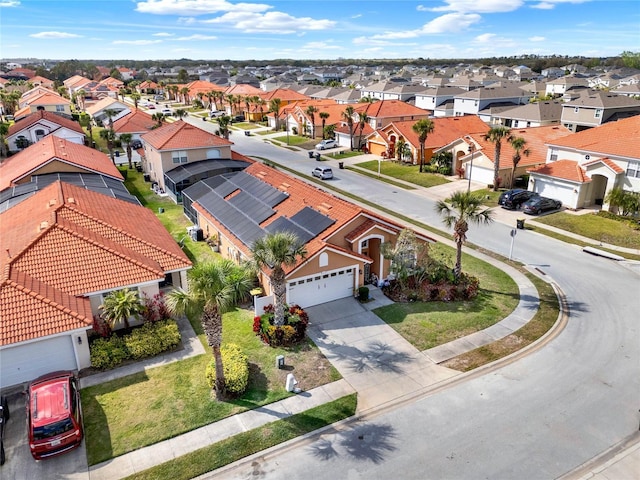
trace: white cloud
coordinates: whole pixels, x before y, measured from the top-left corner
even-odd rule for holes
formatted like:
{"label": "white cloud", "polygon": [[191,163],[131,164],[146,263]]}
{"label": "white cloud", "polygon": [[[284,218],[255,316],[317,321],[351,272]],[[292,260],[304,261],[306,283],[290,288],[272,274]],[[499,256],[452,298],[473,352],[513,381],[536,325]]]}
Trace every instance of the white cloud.
{"label": "white cloud", "polygon": [[263,12],[272,8],[271,6],[265,4],[243,3],[232,4],[224,0],[146,0],[137,3],[136,10],[142,13],[146,13],[162,15],[175,15],[194,16],[236,11]]}
{"label": "white cloud", "polygon": [[79,38],[83,36],[75,34],[70,33],[53,31],[49,31],[47,32],[41,32],[34,34],[29,35],[30,37],[42,39],[54,39],[75,38]]}
{"label": "white cloud", "polygon": [[508,12],[516,10],[525,4],[523,0],[445,0],[446,6],[437,7],[429,9],[426,7],[422,7],[423,11],[430,10],[436,12],[443,11],[447,11],[471,13],[487,13]]}
{"label": "white cloud", "polygon": [[487,33],[480,35],[476,36],[472,43],[480,48],[486,47],[493,48],[515,47],[518,45],[512,39],[501,37],[495,34],[491,33]]}
{"label": "white cloud", "polygon": [[189,41],[196,40],[194,41],[210,40],[214,40],[218,38],[219,37],[214,36],[210,36],[198,34],[196,34],[186,37],[182,37],[176,38],[176,40],[181,41]]}
{"label": "white cloud", "polygon": [[479,35],[473,40],[478,43],[488,43],[497,37],[497,35],[492,33],[487,33]]}
{"label": "white cloud", "polygon": [[555,8],[556,5],[563,3],[577,4],[586,3],[593,0],[545,0],[531,6],[531,8],[540,9],[545,9],[547,10]]}
{"label": "white cloud", "polygon": [[302,46],[301,48],[305,50],[316,50],[314,49],[324,50],[331,49],[338,50],[342,49],[342,47],[324,42],[319,41],[317,42],[310,42]]}
{"label": "white cloud", "polygon": [[281,12],[268,12],[264,14],[259,14],[248,12],[237,11],[228,13],[216,18],[203,21],[203,23],[212,24],[229,24],[235,28],[250,33],[254,32],[289,34],[298,32],[325,30],[334,26],[336,22],[329,20],[316,20],[309,17],[305,17],[297,18]]}
{"label": "white cloud", "polygon": [[15,7],[20,5],[20,2],[16,0],[8,0],[6,1],[0,1],[0,7]]}
{"label": "white cloud", "polygon": [[175,35],[170,33],[164,32],[157,32],[159,33],[152,34],[152,36],[163,37],[171,37]]}
{"label": "white cloud", "polygon": [[532,42],[541,42],[546,40],[546,38],[542,36],[532,36],[534,37],[529,37],[528,40]]}
{"label": "white cloud", "polygon": [[454,33],[466,29],[472,25],[479,22],[481,19],[480,15],[474,14],[451,13],[438,17],[424,25],[419,31],[424,34],[445,33]]}
{"label": "white cloud", "polygon": [[148,45],[162,43],[162,40],[116,40],[112,42],[112,44],[117,45]]}

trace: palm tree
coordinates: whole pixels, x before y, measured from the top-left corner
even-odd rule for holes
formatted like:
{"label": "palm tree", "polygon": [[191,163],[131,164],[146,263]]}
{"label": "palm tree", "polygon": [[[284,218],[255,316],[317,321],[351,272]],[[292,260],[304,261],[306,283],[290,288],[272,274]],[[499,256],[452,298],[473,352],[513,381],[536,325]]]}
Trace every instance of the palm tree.
{"label": "palm tree", "polygon": [[174,113],[173,115],[177,118],[180,119],[189,115],[186,109],[177,109]]}
{"label": "palm tree", "polygon": [[495,144],[494,159],[494,168],[493,191],[497,191],[499,186],[500,181],[499,177],[501,145],[502,140],[511,141],[511,134],[509,128],[502,126],[498,126],[490,129],[484,137],[485,140]]}
{"label": "palm tree", "polygon": [[442,216],[443,223],[449,228],[453,227],[453,237],[457,247],[456,260],[454,271],[456,279],[460,278],[461,272],[462,247],[466,239],[466,234],[469,228],[469,223],[486,224],[493,222],[493,213],[490,208],[481,209],[482,203],[482,196],[470,192],[462,191],[458,191],[445,201],[439,200],[435,207],[436,211]]}
{"label": "palm tree", "polygon": [[354,123],[353,116],[355,111],[353,107],[349,104],[342,113],[342,117],[349,127],[350,141],[350,150],[353,151],[353,127]]}
{"label": "palm tree", "polygon": [[189,104],[189,88],[185,86],[180,89],[180,94],[182,95],[184,104],[187,105]]}
{"label": "palm tree", "polygon": [[175,290],[167,296],[167,307],[175,314],[185,314],[190,317],[199,317],[208,343],[212,350],[215,361],[216,373],[215,391],[218,399],[222,399],[225,393],[225,380],[222,357],[220,349],[222,342],[222,315],[231,309],[247,295],[253,284],[253,276],[250,270],[239,266],[228,259],[223,259],[213,262],[196,264],[188,273],[189,292],[182,290]]}
{"label": "palm tree", "polygon": [[428,119],[420,119],[412,126],[412,130],[418,135],[418,140],[420,144],[420,158],[419,163],[420,165],[419,170],[421,174],[423,170],[424,159],[425,155],[425,143],[427,139],[428,135],[434,131],[435,126],[432,120]]}
{"label": "palm tree", "polygon": [[331,115],[327,112],[322,111],[322,112],[319,113],[319,115],[322,121],[322,139],[325,139],[325,127],[326,121],[330,116]]}
{"label": "palm tree", "polygon": [[315,113],[318,112],[318,108],[312,105],[311,105],[306,109],[305,113],[310,117],[312,126],[311,133],[311,139],[315,139]]}
{"label": "palm tree", "polygon": [[369,120],[369,118],[366,112],[366,111],[362,112],[358,112],[358,126],[360,131],[359,136],[359,149],[362,149],[362,138],[363,130],[366,124]]}
{"label": "palm tree", "polygon": [[117,115],[117,111],[113,109],[105,109],[103,113],[107,116],[108,120],[109,129],[113,130],[113,117]]}
{"label": "palm tree", "polygon": [[267,102],[262,98],[258,96],[256,96],[256,98],[255,102],[260,113],[259,123],[264,121],[264,108]]}
{"label": "palm tree", "polygon": [[279,98],[275,98],[270,101],[269,108],[269,112],[273,113],[275,118],[275,131],[279,131],[279,121],[280,111],[281,101]]}
{"label": "palm tree", "polygon": [[107,148],[109,152],[110,158],[115,165],[114,150],[114,145],[116,140],[116,136],[114,131],[108,127],[104,129],[100,130],[100,137],[106,141]]}
{"label": "palm tree", "polygon": [[140,102],[141,97],[140,93],[136,92],[134,92],[130,94],[130,98],[133,100],[134,104],[134,107],[137,111],[139,100]]}
{"label": "palm tree", "polygon": [[77,91],[76,96],[76,100],[79,104],[80,109],[84,111],[85,107],[85,103],[86,91],[83,89],[81,89]]}
{"label": "palm tree", "polygon": [[108,322],[113,330],[118,323],[123,323],[126,329],[130,329],[129,318],[134,317],[137,319],[143,308],[143,306],[138,295],[137,291],[126,288],[125,289],[114,291],[108,294],[104,299],[103,304],[99,307],[102,312],[102,317]]}
{"label": "palm tree", "polygon": [[298,258],[306,258],[306,250],[304,245],[294,233],[288,232],[278,232],[268,234],[254,242],[251,248],[253,265],[259,269],[270,269],[269,279],[274,297],[274,325],[279,326],[284,324],[284,320],[286,297],[286,287],[284,267],[291,267],[297,264]]}
{"label": "palm tree", "polygon": [[131,149],[132,134],[128,133],[124,133],[119,136],[121,143],[125,145],[128,160],[129,168],[129,169],[133,169],[132,158],[132,147]]}
{"label": "palm tree", "polygon": [[515,173],[517,166],[521,159],[521,155],[529,156],[530,150],[525,148],[527,142],[524,138],[520,137],[512,137],[510,140],[510,144],[514,150],[514,154],[512,158],[512,162],[513,164],[510,179],[510,188],[513,188]]}
{"label": "palm tree", "polygon": [[223,115],[223,116],[217,118],[217,121],[219,125],[219,132],[222,137],[228,140],[229,139],[230,131],[229,126],[231,122],[231,117],[227,115]]}
{"label": "palm tree", "polygon": [[158,113],[154,113],[152,116],[152,118],[156,123],[156,128],[162,126],[165,120],[165,115],[159,112]]}
{"label": "palm tree", "polygon": [[6,143],[6,139],[9,129],[9,124],[5,123],[0,123],[0,157],[5,158],[8,153],[8,148]]}

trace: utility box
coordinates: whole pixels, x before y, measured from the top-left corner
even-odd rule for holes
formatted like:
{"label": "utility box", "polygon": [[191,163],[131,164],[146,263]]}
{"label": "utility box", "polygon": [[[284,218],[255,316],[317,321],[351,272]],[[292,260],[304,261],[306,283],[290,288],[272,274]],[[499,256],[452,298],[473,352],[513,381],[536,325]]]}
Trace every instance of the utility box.
{"label": "utility box", "polygon": [[276,368],[280,369],[284,368],[285,364],[285,357],[282,355],[278,355],[276,358]]}
{"label": "utility box", "polygon": [[192,240],[195,241],[202,241],[204,240],[204,236],[203,231],[201,228],[195,228],[190,230],[190,235]]}
{"label": "utility box", "polygon": [[301,391],[297,386],[298,383],[293,374],[290,373],[287,375],[285,387],[288,392],[297,393]]}

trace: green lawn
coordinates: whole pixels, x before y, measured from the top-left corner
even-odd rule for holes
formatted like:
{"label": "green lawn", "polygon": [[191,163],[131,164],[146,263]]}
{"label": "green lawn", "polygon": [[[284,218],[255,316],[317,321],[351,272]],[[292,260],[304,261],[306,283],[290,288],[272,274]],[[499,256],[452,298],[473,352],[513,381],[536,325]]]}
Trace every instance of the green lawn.
{"label": "green lawn", "polygon": [[398,303],[379,308],[373,311],[419,350],[425,350],[448,342],[486,328],[500,321],[513,311],[519,302],[519,292],[516,283],[504,272],[482,261],[468,255],[463,255],[463,271],[471,273],[480,279],[480,288],[478,296],[472,301],[464,302],[426,302]]}
{"label": "green lawn", "polygon": [[355,166],[377,173],[380,164],[380,173],[388,176],[424,187],[432,187],[450,182],[443,175],[428,173],[420,173],[418,165],[403,164],[386,160],[379,162],[375,159],[370,161],[362,162],[355,165]]}
{"label": "green lawn", "polygon": [[601,217],[593,213],[578,215],[561,212],[536,218],[537,222],[555,227],[587,237],[594,240],[619,246],[629,248],[640,249],[640,230],[636,230],[630,227],[627,223]]}
{"label": "green lawn", "polygon": [[[287,373],[294,373],[302,388],[309,389],[339,379],[339,374],[310,341],[292,349],[273,348],[266,345],[252,332],[253,314],[250,310],[238,309],[224,316],[223,342],[239,344],[250,360],[250,383],[244,395],[237,399],[225,402],[217,402],[204,376],[205,367],[212,357],[207,346],[207,354],[193,357],[81,390],[84,417],[88,463],[92,465],[211,423],[240,412],[277,401],[291,395],[284,388]],[[283,355],[290,370],[275,368],[276,355]],[[195,324],[199,339],[205,340],[199,324]]]}

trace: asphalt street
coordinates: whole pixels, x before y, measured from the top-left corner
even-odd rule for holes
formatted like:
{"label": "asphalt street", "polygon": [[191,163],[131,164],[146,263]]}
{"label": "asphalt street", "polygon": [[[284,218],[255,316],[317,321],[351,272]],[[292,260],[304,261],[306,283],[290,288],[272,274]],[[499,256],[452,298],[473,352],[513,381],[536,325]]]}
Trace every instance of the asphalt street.
{"label": "asphalt street", "polygon": [[[619,262],[589,255],[574,246],[525,230],[517,232],[512,258],[536,269],[556,282],[566,295],[571,310],[568,325],[561,334],[542,349],[521,360],[491,373],[425,397],[413,403],[361,421],[341,431],[329,431],[301,445],[259,456],[234,468],[212,473],[210,478],[278,478],[355,479],[364,478],[503,479],[549,479],[559,477],[629,437],[638,430],[640,399],[640,337],[637,318],[640,307],[639,273]],[[347,170],[337,170],[337,162],[331,160],[335,175],[330,184],[408,217],[444,229],[434,209],[434,200],[420,191],[400,189],[381,182],[372,187],[372,180]],[[267,158],[308,175],[316,162],[305,155],[276,147],[252,137],[236,135],[230,139],[236,143],[234,149],[246,155]],[[487,227],[470,226],[469,242],[505,255],[509,253],[513,226],[495,222]]]}

